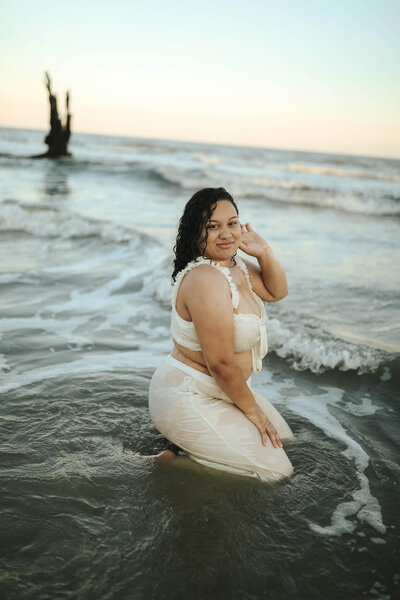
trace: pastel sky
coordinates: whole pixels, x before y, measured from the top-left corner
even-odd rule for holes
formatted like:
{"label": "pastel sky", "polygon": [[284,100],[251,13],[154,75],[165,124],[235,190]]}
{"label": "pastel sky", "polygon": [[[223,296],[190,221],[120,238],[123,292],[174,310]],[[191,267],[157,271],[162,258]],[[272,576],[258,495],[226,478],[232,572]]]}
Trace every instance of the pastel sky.
{"label": "pastel sky", "polygon": [[3,4],[0,23],[0,125],[44,129],[48,128],[48,104],[43,82],[45,69],[50,72],[60,107],[64,108],[64,91],[70,89],[74,131],[221,143],[395,157],[400,158],[400,0],[198,0],[73,0],[56,2],[47,0],[14,0]]}

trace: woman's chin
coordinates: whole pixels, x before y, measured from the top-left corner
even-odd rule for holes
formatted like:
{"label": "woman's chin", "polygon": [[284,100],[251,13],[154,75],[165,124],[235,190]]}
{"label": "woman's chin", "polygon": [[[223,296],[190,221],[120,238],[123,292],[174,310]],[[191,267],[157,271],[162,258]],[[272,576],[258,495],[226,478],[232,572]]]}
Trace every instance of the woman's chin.
{"label": "woman's chin", "polygon": [[225,249],[220,247],[216,248],[211,251],[206,251],[204,255],[214,261],[226,261],[230,260],[237,250],[237,247],[233,244]]}

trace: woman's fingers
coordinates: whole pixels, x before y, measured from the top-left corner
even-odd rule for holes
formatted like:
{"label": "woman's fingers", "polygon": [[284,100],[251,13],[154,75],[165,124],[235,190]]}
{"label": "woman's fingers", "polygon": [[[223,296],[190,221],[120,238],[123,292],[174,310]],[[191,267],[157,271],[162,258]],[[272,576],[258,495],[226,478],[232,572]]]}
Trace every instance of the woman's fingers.
{"label": "woman's fingers", "polygon": [[276,431],[276,430],[270,421],[267,421],[264,426],[265,426],[265,430],[271,440],[272,444],[276,447],[283,447],[283,446]]}
{"label": "woman's fingers", "polygon": [[275,428],[270,421],[266,421],[268,422],[260,423],[258,426],[261,436],[263,445],[266,446],[267,444],[267,437],[269,437],[274,447],[281,448],[283,447]]}
{"label": "woman's fingers", "polygon": [[257,406],[257,408],[250,411],[244,413],[248,419],[256,425],[260,432],[262,440],[262,444],[266,447],[268,437],[270,438],[272,443],[274,447],[279,448],[283,447],[276,430],[272,423],[267,417],[263,411]]}
{"label": "woman's fingers", "polygon": [[259,427],[260,433],[261,433],[262,443],[265,447],[267,444],[267,435],[265,429],[264,429],[261,427]]}
{"label": "woman's fingers", "polygon": [[267,427],[267,431],[270,438],[274,446],[282,448],[283,446],[275,429],[272,431],[268,430],[268,428]]}

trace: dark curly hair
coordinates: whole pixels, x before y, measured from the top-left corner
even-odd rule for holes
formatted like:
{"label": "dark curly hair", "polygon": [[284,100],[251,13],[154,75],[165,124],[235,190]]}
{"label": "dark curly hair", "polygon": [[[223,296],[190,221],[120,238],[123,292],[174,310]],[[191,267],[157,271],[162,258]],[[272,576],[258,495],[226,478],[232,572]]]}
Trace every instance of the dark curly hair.
{"label": "dark curly hair", "polygon": [[204,242],[206,247],[208,234],[207,230],[204,238],[200,239],[205,225],[209,220],[216,207],[216,203],[220,200],[226,200],[230,201],[239,215],[237,206],[232,196],[222,187],[217,188],[205,188],[198,191],[192,196],[185,206],[183,214],[179,222],[178,231],[176,241],[174,248],[175,257],[172,278],[175,281],[177,274],[191,261],[198,257],[200,253],[199,248],[199,243]]}

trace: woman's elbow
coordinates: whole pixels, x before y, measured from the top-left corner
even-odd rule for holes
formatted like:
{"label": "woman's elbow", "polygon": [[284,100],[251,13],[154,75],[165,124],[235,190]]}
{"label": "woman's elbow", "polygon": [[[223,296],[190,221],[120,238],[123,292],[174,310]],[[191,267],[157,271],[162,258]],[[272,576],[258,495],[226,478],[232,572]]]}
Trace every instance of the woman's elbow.
{"label": "woman's elbow", "polygon": [[235,364],[234,355],[231,357],[213,357],[207,361],[208,365],[208,369],[213,376],[222,377],[222,378],[231,376],[231,371],[235,368]]}
{"label": "woman's elbow", "polygon": [[281,300],[287,296],[288,294],[288,290],[287,288],[278,296],[277,300]]}
{"label": "woman's elbow", "polygon": [[288,290],[286,287],[286,289],[281,291],[279,294],[275,294],[275,295],[270,294],[270,298],[268,298],[267,302],[276,302],[285,298],[288,294]]}

